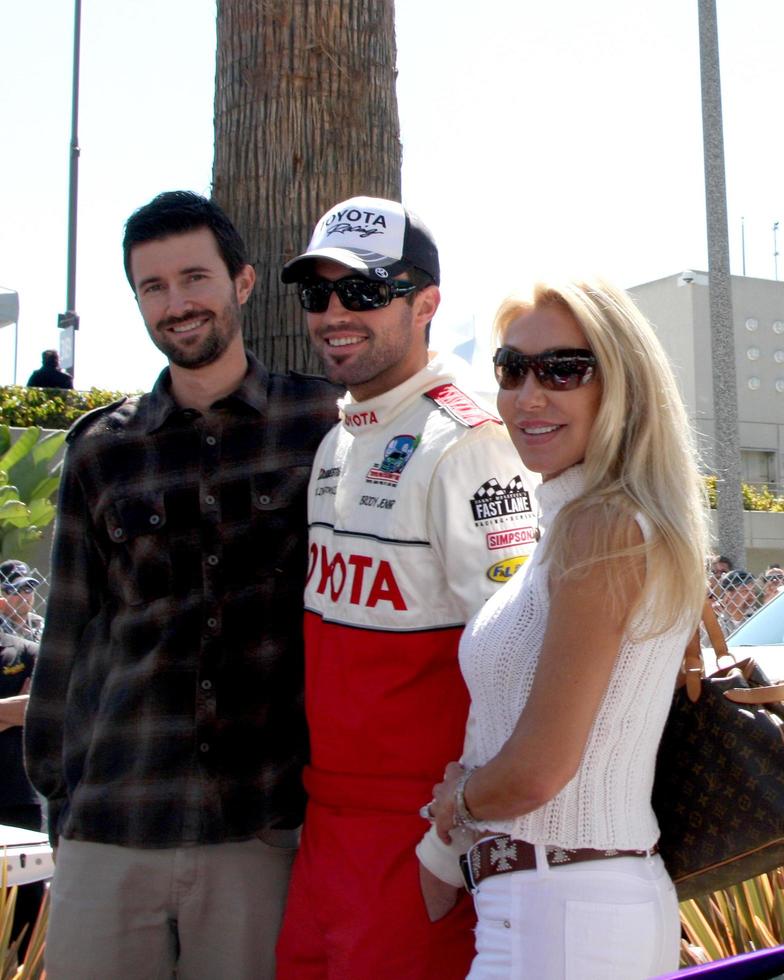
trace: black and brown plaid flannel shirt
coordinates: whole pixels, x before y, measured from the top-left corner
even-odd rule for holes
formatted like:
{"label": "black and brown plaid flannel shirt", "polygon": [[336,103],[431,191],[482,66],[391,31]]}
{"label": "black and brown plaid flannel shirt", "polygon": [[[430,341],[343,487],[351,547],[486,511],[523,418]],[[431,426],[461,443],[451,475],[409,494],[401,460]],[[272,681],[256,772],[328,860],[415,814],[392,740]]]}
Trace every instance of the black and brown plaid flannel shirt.
{"label": "black and brown plaid flannel shirt", "polygon": [[26,724],[27,763],[32,782],[49,800],[51,835],[131,846],[160,847],[248,838],[264,826],[296,827],[304,809],[299,775],[307,747],[303,707],[302,597],[306,564],[306,490],[312,459],[321,437],[337,419],[337,389],[322,380],[293,374],[271,374],[251,356],[243,385],[204,414],[176,406],[165,370],[151,392],[79,421],[70,435],[59,500],[50,600]]}

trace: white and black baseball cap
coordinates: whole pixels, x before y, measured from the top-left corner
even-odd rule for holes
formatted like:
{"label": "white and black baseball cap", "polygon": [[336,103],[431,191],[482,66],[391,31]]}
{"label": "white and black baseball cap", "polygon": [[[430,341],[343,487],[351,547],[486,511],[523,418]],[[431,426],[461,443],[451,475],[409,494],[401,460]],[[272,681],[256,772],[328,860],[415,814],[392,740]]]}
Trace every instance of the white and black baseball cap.
{"label": "white and black baseball cap", "polygon": [[440,280],[438,251],[431,232],[417,216],[395,201],[361,196],[337,204],[325,213],[316,225],[307,250],[284,265],[281,277],[284,283],[301,281],[314,259],[328,259],[346,266],[371,279],[385,280],[401,273],[413,266],[428,274],[437,285]]}

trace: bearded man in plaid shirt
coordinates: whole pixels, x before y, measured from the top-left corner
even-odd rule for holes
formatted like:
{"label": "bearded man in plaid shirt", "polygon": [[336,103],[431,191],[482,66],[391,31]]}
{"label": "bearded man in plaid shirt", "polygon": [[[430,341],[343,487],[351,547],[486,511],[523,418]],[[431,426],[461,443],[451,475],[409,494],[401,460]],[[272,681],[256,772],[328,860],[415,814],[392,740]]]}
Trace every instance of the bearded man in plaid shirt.
{"label": "bearded man in plaid shirt", "polygon": [[313,453],[336,416],[336,389],[321,379],[271,373],[243,348],[239,314],[256,280],[241,239],[224,213],[208,200],[187,192],[168,192],[134,213],[125,227],[124,266],[150,337],[170,362],[150,394],[123,399],[80,420],[71,431],[60,495],[47,621],[27,715],[26,748],[31,780],[48,801],[50,833],[58,845],[46,963],[49,980],[110,977],[246,978],[273,978],[275,943],[304,805],[300,775],[307,744],[302,708],[302,596],[306,566],[305,494]]}

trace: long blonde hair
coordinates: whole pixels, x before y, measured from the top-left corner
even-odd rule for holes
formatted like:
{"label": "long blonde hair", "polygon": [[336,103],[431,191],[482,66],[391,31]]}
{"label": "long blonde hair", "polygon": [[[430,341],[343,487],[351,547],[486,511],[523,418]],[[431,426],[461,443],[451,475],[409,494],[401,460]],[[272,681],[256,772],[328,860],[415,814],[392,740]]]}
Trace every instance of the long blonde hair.
{"label": "long blonde hair", "polygon": [[[653,329],[624,291],[600,279],[552,284],[536,283],[529,299],[514,295],[503,302],[495,317],[494,334],[501,342],[512,321],[534,309],[556,305],[570,313],[578,323],[597,359],[602,395],[585,454],[585,492],[561,511],[544,541],[554,574],[582,568],[587,572],[597,563],[627,555],[642,555],[645,559],[645,583],[642,596],[648,600],[653,633],[663,632],[681,621],[696,626],[705,596],[704,556],[707,552],[707,511],[692,433],[669,361]],[[576,521],[588,511],[595,530],[589,555],[576,565],[569,544]],[[654,533],[641,545],[629,545],[628,522],[638,511],[647,516]]]}

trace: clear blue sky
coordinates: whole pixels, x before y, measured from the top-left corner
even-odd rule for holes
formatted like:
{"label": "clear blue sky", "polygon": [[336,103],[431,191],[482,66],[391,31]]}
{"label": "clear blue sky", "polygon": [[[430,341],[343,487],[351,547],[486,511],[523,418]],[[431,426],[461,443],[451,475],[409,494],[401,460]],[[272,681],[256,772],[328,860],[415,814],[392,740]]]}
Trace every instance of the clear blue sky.
{"label": "clear blue sky", "polygon": [[[592,0],[552,0],[534,5],[514,0],[397,0],[400,116],[404,151],[404,200],[421,213],[437,235],[442,255],[444,301],[436,322],[435,341],[442,348],[460,340],[472,318],[482,339],[499,299],[543,271],[602,272],[627,287],[706,263],[696,0]],[[80,138],[81,143],[77,306],[83,324],[77,339],[77,385],[132,389],[149,387],[163,363],[145,333],[122,271],[120,243],[124,218],[160,190],[183,187],[210,193],[215,32],[215,0],[83,0]],[[55,316],[65,308],[68,159],[73,8],[71,0],[0,5],[4,68],[0,112],[0,285],[20,292],[19,381],[24,381],[45,347],[59,345]],[[747,274],[773,278],[772,222],[784,218],[782,96],[784,92],[784,3],[780,0],[718,0],[733,272],[741,272],[740,219],[745,215]],[[13,379],[13,328],[0,330],[0,384]]]}

